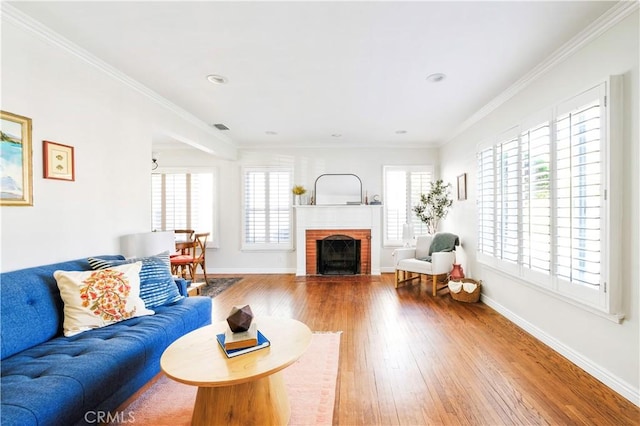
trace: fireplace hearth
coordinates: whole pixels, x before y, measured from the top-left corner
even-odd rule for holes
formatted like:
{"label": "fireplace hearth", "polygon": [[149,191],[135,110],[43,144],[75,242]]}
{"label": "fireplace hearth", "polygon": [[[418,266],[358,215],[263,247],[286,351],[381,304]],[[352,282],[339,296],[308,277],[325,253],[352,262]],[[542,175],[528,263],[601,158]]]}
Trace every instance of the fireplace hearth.
{"label": "fireplace hearth", "polygon": [[360,250],[361,241],[345,235],[332,235],[316,241],[317,265],[317,273],[321,275],[351,275],[360,274]]}

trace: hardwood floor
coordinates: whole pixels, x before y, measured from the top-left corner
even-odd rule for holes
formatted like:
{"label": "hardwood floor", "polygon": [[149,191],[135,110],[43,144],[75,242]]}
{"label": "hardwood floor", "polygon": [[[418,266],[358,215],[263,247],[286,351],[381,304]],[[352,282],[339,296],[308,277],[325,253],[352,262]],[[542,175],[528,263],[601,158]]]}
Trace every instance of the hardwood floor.
{"label": "hardwood floor", "polygon": [[392,274],[384,274],[380,277],[296,277],[292,275],[249,275],[213,300],[213,321],[224,321],[233,305],[250,304],[254,314],[290,317],[304,322],[314,331],[342,331],[339,373],[333,424],[338,425],[572,425],[640,425],[640,409],[522,330],[484,304],[467,304],[454,301],[447,294],[433,298],[426,283],[394,289]]}

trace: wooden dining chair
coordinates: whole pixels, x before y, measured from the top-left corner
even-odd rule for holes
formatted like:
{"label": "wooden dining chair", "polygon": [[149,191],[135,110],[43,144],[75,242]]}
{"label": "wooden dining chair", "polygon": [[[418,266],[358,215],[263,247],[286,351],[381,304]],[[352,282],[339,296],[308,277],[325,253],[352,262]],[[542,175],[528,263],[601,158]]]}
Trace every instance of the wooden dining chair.
{"label": "wooden dining chair", "polygon": [[180,248],[180,253],[170,259],[172,268],[172,272],[176,275],[181,274],[185,279],[187,270],[193,283],[198,265],[203,271],[206,283],[208,279],[206,272],[206,245],[208,237],[211,233],[194,233],[194,241],[182,242],[176,243],[176,249]]}
{"label": "wooden dining chair", "polygon": [[191,270],[192,277],[195,277],[195,273],[197,267],[199,264],[204,274],[205,282],[207,282],[206,265],[206,247],[208,238],[211,233],[205,232],[207,233],[198,233],[194,234],[194,240],[195,244],[194,249],[194,258]]}
{"label": "wooden dining chair", "polygon": [[193,250],[195,245],[195,241],[179,241],[175,243],[176,252],[170,256],[171,271],[173,275],[180,276],[186,279],[189,265],[191,264]]}
{"label": "wooden dining chair", "polygon": [[173,231],[176,236],[176,241],[180,242],[183,241],[193,241],[195,232],[193,229],[177,229]]}

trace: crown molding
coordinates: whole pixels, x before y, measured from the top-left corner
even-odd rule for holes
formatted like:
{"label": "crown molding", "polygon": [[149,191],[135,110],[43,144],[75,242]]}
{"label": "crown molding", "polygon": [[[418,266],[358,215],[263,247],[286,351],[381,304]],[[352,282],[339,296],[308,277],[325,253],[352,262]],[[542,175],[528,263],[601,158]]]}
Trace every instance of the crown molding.
{"label": "crown molding", "polygon": [[141,83],[87,51],[33,18],[3,1],[0,5],[0,16],[6,21],[29,31],[47,42],[68,52],[124,85],[136,91],[162,107],[172,112],[181,118],[203,130],[220,142],[237,149],[236,143],[189,112],[178,106]]}
{"label": "crown molding", "polygon": [[592,41],[633,13],[639,8],[640,2],[636,0],[621,0],[599,17],[582,31],[575,36],[508,88],[463,122],[447,139],[441,146],[447,144],[474,124],[487,116],[503,104],[537,80],[548,71],[562,62]]}

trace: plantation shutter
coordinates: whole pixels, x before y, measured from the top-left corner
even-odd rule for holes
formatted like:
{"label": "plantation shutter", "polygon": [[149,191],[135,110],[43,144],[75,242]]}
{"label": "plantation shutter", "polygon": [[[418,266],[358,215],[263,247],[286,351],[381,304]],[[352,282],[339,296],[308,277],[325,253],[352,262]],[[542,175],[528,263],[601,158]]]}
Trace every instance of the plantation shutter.
{"label": "plantation shutter", "polygon": [[152,231],[159,231],[164,230],[163,224],[164,222],[164,206],[163,183],[163,174],[152,174]]}
{"label": "plantation shutter", "polygon": [[152,178],[152,230],[194,229],[198,232],[213,232],[213,190],[214,182],[213,173],[153,173]]}
{"label": "plantation shutter", "polygon": [[269,199],[268,230],[269,242],[278,244],[289,243],[290,237],[291,209],[290,210],[291,200],[291,189],[292,185],[290,177],[290,173],[281,171],[269,173]]}
{"label": "plantation shutter", "polygon": [[214,214],[213,209],[212,195],[214,191],[213,182],[213,174],[209,173],[194,173],[190,175],[190,184],[189,189],[190,201],[189,220],[188,228],[196,230],[199,232],[212,232],[212,219]]}
{"label": "plantation shutter", "polygon": [[245,242],[250,243],[262,243],[266,242],[267,211],[266,206],[266,201],[267,173],[256,171],[254,172],[247,172],[245,176]]}
{"label": "plantation shutter", "polygon": [[292,182],[290,170],[274,170],[257,168],[245,169],[244,176],[244,243],[248,246],[262,245],[263,247],[270,246],[274,247],[291,246],[291,194]]}
{"label": "plantation shutter", "polygon": [[426,227],[417,217],[411,208],[420,202],[420,195],[429,191],[433,176],[432,167],[428,166],[385,166],[384,171],[385,200],[384,205],[384,244],[389,245],[402,245],[403,226],[407,223],[412,225],[415,236],[427,233]]}
{"label": "plantation shutter", "polygon": [[522,265],[526,268],[546,274],[550,274],[551,254],[551,223],[550,146],[550,125],[547,121],[521,133],[521,146],[522,164],[521,168],[522,192]]}
{"label": "plantation shutter", "polygon": [[[554,106],[532,115],[516,128],[515,137],[503,135],[496,138],[497,144],[480,148],[477,153],[478,261],[558,294],[607,313],[615,313],[614,320],[620,320],[619,293],[620,247],[615,242],[620,239],[622,228],[619,223],[622,172],[611,168],[611,158],[622,156],[617,142],[621,134],[622,78],[616,76]],[[612,101],[608,101],[608,93],[612,93]],[[617,201],[611,204],[607,197]]]}
{"label": "plantation shutter", "polygon": [[497,226],[496,230],[497,234],[496,257],[515,263],[518,261],[518,233],[519,197],[519,141],[516,136],[500,144],[496,147],[497,157],[498,177],[498,189],[496,203]]}
{"label": "plantation shutter", "polygon": [[410,205],[408,209],[410,216],[410,220],[407,222],[412,224],[414,233],[416,235],[423,235],[427,234],[427,226],[420,220],[412,209],[415,206],[420,203],[420,196],[429,192],[433,178],[431,172],[420,172],[416,171],[409,173],[410,187],[409,194],[410,192]]}
{"label": "plantation shutter", "polygon": [[556,248],[556,274],[560,278],[573,283],[595,286],[600,285],[601,238],[602,181],[601,146],[601,107],[599,97],[559,115],[556,122],[556,170],[555,183],[557,191]]}
{"label": "plantation shutter", "polygon": [[388,170],[385,174],[385,203],[384,207],[385,217],[385,240],[389,242],[396,242],[397,245],[402,239],[402,234],[403,224],[407,222],[407,200],[406,193],[407,189],[406,180],[406,171],[402,170]]}
{"label": "plantation shutter", "polygon": [[495,226],[495,186],[494,163],[494,148],[490,147],[480,151],[477,155],[477,200],[478,222],[478,251],[489,256],[493,256],[495,244],[494,242]]}
{"label": "plantation shutter", "polygon": [[188,215],[189,207],[187,203],[188,198],[187,193],[187,174],[164,174],[165,181],[164,185],[165,195],[165,218],[164,229],[185,229],[188,227],[189,219]]}

